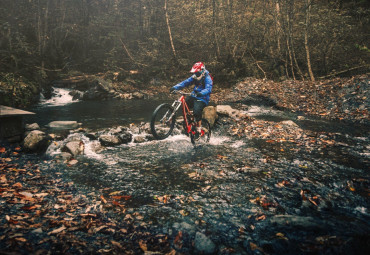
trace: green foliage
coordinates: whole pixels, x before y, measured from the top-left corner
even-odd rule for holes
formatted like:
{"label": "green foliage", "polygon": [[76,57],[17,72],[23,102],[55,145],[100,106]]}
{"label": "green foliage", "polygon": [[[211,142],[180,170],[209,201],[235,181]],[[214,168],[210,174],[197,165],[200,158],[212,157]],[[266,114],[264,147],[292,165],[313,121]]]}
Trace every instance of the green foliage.
{"label": "green foliage", "polygon": [[[181,79],[187,77],[189,69],[194,62],[203,61],[219,83],[228,86],[242,77],[249,76],[278,79],[295,78],[306,78],[307,64],[304,36],[306,20],[306,10],[304,1],[239,1],[201,0],[197,1],[167,0],[168,28],[164,8],[164,1],[139,0],[135,1],[96,0],[86,1],[60,0],[55,1],[2,0],[0,11],[0,64],[2,72],[25,77],[29,80],[45,83],[59,75],[66,75],[73,71],[91,73],[111,71],[128,72],[132,70],[139,70],[143,77],[140,81],[144,83],[152,78],[171,79]],[[357,1],[313,1],[310,19],[308,39],[313,71],[318,77],[353,66],[369,62],[368,28],[370,24],[370,5],[363,0]],[[171,31],[173,50],[170,39],[169,31]]]}
{"label": "green foliage", "polygon": [[22,107],[26,107],[30,105],[36,101],[37,97],[40,92],[40,90],[36,83],[29,81],[23,77],[18,77],[11,73],[0,73],[1,78],[0,80],[1,104],[9,106]]}

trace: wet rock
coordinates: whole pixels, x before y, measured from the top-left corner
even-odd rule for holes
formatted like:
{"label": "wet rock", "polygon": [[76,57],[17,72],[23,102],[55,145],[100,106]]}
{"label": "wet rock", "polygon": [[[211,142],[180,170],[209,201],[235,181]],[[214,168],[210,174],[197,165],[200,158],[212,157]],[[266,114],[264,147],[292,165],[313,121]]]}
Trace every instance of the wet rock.
{"label": "wet rock", "polygon": [[67,152],[72,154],[74,157],[76,156],[84,153],[84,143],[81,141],[70,141],[72,142],[68,142],[62,149],[63,152]]}
{"label": "wet rock", "polygon": [[108,134],[114,135],[114,136],[118,137],[122,144],[123,143],[128,143],[132,141],[132,135],[128,130],[127,128],[119,126],[120,127],[113,128],[108,131]]}
{"label": "wet rock", "polygon": [[95,133],[86,133],[85,136],[89,138],[91,140],[97,140],[98,138],[97,134]]}
{"label": "wet rock", "polygon": [[121,139],[117,136],[113,135],[101,135],[99,138],[100,143],[104,146],[114,146],[119,145],[123,143]]}
{"label": "wet rock", "polygon": [[270,223],[278,225],[278,227],[291,227],[295,228],[312,229],[320,229],[325,228],[325,225],[320,221],[312,217],[308,217],[292,215],[276,215],[270,219]]}
{"label": "wet rock", "polygon": [[216,121],[218,117],[216,107],[212,106],[208,106],[204,108],[203,113],[203,118],[205,118],[210,123],[211,127],[213,127],[215,122]]}
{"label": "wet rock", "polygon": [[72,96],[72,100],[79,100],[83,98],[84,93],[80,91],[76,90],[74,90],[72,91],[68,94]]}
{"label": "wet rock", "polygon": [[144,99],[145,95],[143,93],[139,92],[134,92],[132,95],[133,98],[138,99]]}
{"label": "wet rock", "polygon": [[59,129],[75,129],[79,127],[81,125],[75,121],[53,121],[46,125],[50,128]]}
{"label": "wet rock", "polygon": [[135,136],[134,139],[134,143],[142,143],[146,141],[144,136]]}
{"label": "wet rock", "polygon": [[190,235],[194,235],[196,231],[196,230],[195,226],[190,224],[186,222],[183,222],[179,223],[174,223],[173,228],[177,230],[177,232],[180,231],[188,233]]}
{"label": "wet rock", "polygon": [[39,130],[33,130],[26,136],[23,142],[23,146],[26,151],[39,152],[45,151],[47,149],[49,142],[50,139],[49,138],[45,133]]}
{"label": "wet rock", "polygon": [[234,116],[239,113],[239,111],[235,109],[234,109],[229,105],[217,105],[216,109],[217,113],[217,114],[229,116],[230,117]]}
{"label": "wet rock", "polygon": [[194,244],[197,252],[207,254],[213,254],[215,251],[216,247],[212,240],[207,237],[207,236],[200,232],[197,232],[195,236]]}
{"label": "wet rock", "polygon": [[124,132],[126,133],[120,134],[119,133],[118,137],[121,141],[122,143],[126,144],[132,141],[132,134],[128,132]]}
{"label": "wet rock", "polygon": [[25,126],[25,130],[27,131],[40,130],[40,128],[38,124],[37,123],[33,123],[31,124],[26,124]]}
{"label": "wet rock", "polygon": [[112,84],[109,82],[103,79],[99,78],[96,79],[96,80],[92,82],[92,86],[97,88],[100,91],[104,92],[108,92],[113,89]]}

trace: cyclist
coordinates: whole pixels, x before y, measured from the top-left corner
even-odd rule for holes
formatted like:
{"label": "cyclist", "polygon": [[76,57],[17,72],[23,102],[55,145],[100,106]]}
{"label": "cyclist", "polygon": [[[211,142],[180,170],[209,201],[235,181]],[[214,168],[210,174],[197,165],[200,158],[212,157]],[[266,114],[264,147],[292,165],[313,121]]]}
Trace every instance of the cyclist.
{"label": "cyclist", "polygon": [[193,109],[193,113],[197,124],[197,132],[200,133],[200,130],[202,114],[203,109],[208,105],[210,99],[210,95],[212,91],[213,81],[210,75],[208,70],[206,70],[205,66],[202,62],[198,62],[193,65],[190,71],[193,75],[187,79],[179,83],[171,88],[170,93],[176,90],[180,90],[191,85],[194,85],[194,89],[190,96],[187,96],[186,101],[189,107]]}

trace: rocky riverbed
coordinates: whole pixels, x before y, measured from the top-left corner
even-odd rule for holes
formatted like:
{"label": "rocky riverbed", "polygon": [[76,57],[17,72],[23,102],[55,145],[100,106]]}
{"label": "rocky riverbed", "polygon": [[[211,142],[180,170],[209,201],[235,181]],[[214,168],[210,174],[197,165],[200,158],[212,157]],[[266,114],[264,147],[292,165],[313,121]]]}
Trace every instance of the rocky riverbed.
{"label": "rocky riverbed", "polygon": [[[215,89],[214,102],[227,105],[214,126],[213,142],[208,146],[194,148],[186,138],[157,142],[142,136],[143,140],[128,144],[105,144],[104,151],[96,150],[93,160],[79,153],[87,150],[74,140],[80,138],[101,142],[107,133],[119,136],[131,134],[134,141],[146,127],[131,126],[99,133],[77,128],[68,133],[68,139],[55,137],[51,140],[53,148],[70,148],[68,157],[53,157],[43,154],[25,153],[23,145],[2,143],[0,147],[0,207],[1,213],[0,236],[0,250],[5,253],[26,254],[62,253],[77,254],[216,254],[365,254],[368,250],[369,230],[369,142],[367,89],[361,88],[369,85],[367,78],[356,77],[333,91],[348,91],[342,98],[347,101],[336,100],[331,93],[336,83],[330,83],[320,99],[308,106],[300,100],[312,99],[310,91],[302,88],[303,98],[282,93],[282,85],[258,80],[251,80],[241,83],[232,90]],[[291,82],[291,88],[297,87],[297,82]],[[266,115],[255,115],[262,110]]]}

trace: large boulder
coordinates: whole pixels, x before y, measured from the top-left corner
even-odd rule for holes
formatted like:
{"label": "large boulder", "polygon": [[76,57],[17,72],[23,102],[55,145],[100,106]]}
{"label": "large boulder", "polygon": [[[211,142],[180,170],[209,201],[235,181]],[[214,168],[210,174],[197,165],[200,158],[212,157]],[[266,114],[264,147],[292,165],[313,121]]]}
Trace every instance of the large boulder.
{"label": "large boulder", "polygon": [[114,135],[101,135],[99,138],[101,145],[106,146],[114,146],[119,145],[123,143],[121,139],[118,136]]}
{"label": "large boulder", "polygon": [[33,123],[31,124],[26,124],[25,126],[25,130],[27,131],[40,130],[40,128],[38,124],[37,123]]}
{"label": "large boulder", "polygon": [[195,236],[194,244],[196,251],[200,253],[201,254],[214,254],[216,247],[212,240],[207,237],[207,236],[200,232],[197,232]]}
{"label": "large boulder", "polygon": [[78,155],[83,154],[84,152],[84,143],[81,141],[72,141],[65,144],[65,145],[62,149],[63,152],[67,152],[71,154],[75,157]]}
{"label": "large boulder", "polygon": [[66,130],[71,129],[75,129],[79,127],[81,125],[76,121],[55,121],[51,122],[47,125],[49,128]]}
{"label": "large boulder", "polygon": [[127,128],[123,127],[117,127],[106,130],[100,135],[99,140],[103,146],[113,146],[121,144],[126,144],[132,141],[132,135],[130,131]]}
{"label": "large boulder", "polygon": [[46,150],[49,144],[50,138],[47,134],[39,130],[33,130],[26,136],[23,142],[23,146],[24,150],[34,152],[42,152]]}
{"label": "large boulder", "polygon": [[240,112],[238,110],[234,109],[229,105],[217,105],[216,109],[218,114],[223,115],[225,115],[231,117],[236,115]]}
{"label": "large boulder", "polygon": [[204,108],[203,113],[203,118],[205,118],[210,123],[211,127],[213,127],[216,120],[217,120],[218,116],[217,112],[216,107],[212,106],[208,106]]}

